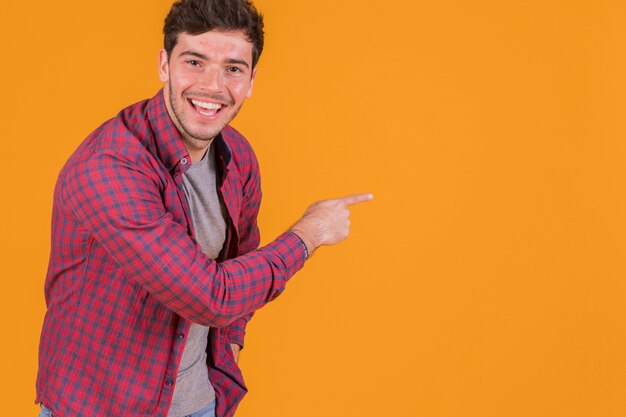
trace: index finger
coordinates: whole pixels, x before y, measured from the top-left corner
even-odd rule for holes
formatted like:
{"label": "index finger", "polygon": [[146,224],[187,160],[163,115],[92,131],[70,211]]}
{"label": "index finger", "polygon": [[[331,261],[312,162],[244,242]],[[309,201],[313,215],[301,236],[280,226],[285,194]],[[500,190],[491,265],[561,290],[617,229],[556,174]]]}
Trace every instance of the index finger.
{"label": "index finger", "polygon": [[340,199],[346,206],[350,206],[356,204],[368,201],[373,199],[373,195],[370,193],[364,193],[360,194],[356,194],[350,195],[340,198]]}

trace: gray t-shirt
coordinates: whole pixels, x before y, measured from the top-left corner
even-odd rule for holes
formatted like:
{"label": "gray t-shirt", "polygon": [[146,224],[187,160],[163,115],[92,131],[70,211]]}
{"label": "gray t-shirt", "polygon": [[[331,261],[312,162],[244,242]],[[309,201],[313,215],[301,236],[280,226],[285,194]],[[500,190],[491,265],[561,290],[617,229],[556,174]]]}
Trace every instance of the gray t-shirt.
{"label": "gray t-shirt", "polygon": [[[221,251],[225,240],[226,226],[224,207],[221,203],[217,190],[215,157],[214,146],[210,146],[204,158],[200,161],[191,165],[183,176],[183,186],[190,207],[195,236],[203,251],[209,258],[216,259]],[[209,331],[209,327],[192,323],[188,335],[179,368],[174,393],[168,417],[182,417],[198,411],[207,406],[215,397],[215,393],[208,378],[206,360],[206,349]]]}

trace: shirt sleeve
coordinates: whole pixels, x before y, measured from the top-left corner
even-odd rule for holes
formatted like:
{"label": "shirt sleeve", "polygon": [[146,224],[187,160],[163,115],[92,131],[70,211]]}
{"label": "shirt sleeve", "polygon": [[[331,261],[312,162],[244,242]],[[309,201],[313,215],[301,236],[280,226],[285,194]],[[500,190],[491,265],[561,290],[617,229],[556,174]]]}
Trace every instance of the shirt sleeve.
{"label": "shirt sleeve", "polygon": [[289,278],[303,266],[304,256],[294,233],[286,232],[264,247],[219,263],[208,258],[188,234],[186,225],[178,222],[165,208],[161,195],[163,187],[161,179],[143,164],[111,151],[100,151],[74,164],[64,175],[61,182],[61,194],[65,207],[116,262],[128,279],[133,280],[164,305],[186,319],[207,326],[224,327],[253,312],[281,294]]}

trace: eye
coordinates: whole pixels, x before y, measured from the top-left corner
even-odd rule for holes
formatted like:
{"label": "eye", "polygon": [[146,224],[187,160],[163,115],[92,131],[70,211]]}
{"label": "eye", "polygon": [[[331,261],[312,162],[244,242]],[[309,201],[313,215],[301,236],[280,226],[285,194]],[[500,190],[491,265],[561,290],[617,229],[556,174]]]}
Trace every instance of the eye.
{"label": "eye", "polygon": [[228,72],[235,75],[244,73],[243,72],[243,70],[241,68],[233,66],[229,67],[227,69]]}
{"label": "eye", "polygon": [[200,64],[200,62],[196,60],[188,60],[185,62],[192,66],[199,66]]}

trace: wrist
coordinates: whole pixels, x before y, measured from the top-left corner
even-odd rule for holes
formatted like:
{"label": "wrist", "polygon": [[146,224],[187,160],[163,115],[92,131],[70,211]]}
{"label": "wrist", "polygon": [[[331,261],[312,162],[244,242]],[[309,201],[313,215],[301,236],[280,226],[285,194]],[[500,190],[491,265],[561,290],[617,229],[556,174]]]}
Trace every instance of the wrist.
{"label": "wrist", "polygon": [[295,233],[302,242],[304,246],[306,254],[308,259],[316,248],[316,247],[311,238],[301,229],[297,227],[294,227],[289,230],[294,233]]}

